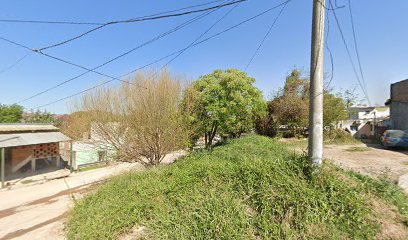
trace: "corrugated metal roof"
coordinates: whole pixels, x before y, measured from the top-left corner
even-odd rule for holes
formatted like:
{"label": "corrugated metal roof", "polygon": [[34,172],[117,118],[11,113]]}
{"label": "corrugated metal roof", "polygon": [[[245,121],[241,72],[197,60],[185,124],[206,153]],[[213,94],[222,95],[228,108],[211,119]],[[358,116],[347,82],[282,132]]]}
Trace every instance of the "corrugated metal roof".
{"label": "corrugated metal roof", "polygon": [[59,129],[51,124],[0,124],[0,132],[14,132],[41,131],[56,131]]}
{"label": "corrugated metal roof", "polygon": [[30,145],[48,143],[59,142],[70,141],[71,139],[63,134],[59,132],[46,132],[42,133],[31,133],[9,134],[0,134],[0,148],[7,147],[23,146]]}

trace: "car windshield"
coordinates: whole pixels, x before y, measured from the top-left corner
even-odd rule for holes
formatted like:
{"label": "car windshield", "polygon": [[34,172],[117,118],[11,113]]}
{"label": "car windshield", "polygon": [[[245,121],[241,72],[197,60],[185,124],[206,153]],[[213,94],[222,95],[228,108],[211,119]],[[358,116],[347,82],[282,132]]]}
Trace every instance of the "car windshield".
{"label": "car windshield", "polygon": [[397,138],[408,137],[408,133],[407,133],[403,131],[395,130],[393,131],[388,131],[386,134],[387,137]]}

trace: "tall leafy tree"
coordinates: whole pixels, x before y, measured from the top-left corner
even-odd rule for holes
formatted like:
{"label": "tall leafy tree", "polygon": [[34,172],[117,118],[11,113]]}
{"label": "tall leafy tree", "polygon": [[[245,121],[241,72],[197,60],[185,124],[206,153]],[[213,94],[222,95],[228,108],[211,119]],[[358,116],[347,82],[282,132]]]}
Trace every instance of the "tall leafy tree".
{"label": "tall leafy tree", "polygon": [[[286,78],[284,87],[280,89],[272,100],[268,102],[268,113],[267,117],[258,121],[259,125],[259,132],[268,135],[272,135],[276,133],[276,128],[283,125],[288,128],[291,137],[292,136],[298,134],[304,129],[308,127],[309,103],[309,79],[302,77],[301,71],[295,68],[291,72]],[[324,114],[323,123],[325,127],[331,127],[333,123],[347,118],[347,113],[346,109],[347,103],[340,94],[336,94],[332,93],[332,90],[326,90],[323,92],[324,100]],[[275,126],[262,126],[266,122],[273,122]]]}
{"label": "tall leafy tree", "polygon": [[261,91],[254,86],[255,79],[236,69],[228,69],[226,70],[216,70],[209,74],[200,77],[197,81],[193,82],[190,88],[184,93],[184,105],[188,113],[190,122],[195,128],[196,136],[204,135],[206,147],[211,147],[214,138],[216,134],[225,135],[231,137],[238,137],[243,133],[248,131],[254,128],[254,122],[257,116],[265,114],[265,103]]}
{"label": "tall leafy tree", "polygon": [[23,113],[23,107],[17,104],[9,105],[0,104],[0,123],[17,123],[21,121]]}

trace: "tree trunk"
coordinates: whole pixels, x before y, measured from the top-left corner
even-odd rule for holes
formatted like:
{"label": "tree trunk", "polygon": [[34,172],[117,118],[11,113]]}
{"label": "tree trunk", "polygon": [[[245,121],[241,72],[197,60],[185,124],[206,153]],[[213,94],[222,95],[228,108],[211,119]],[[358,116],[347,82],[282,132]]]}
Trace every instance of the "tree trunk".
{"label": "tree trunk", "polygon": [[208,143],[207,148],[211,149],[212,148],[212,144],[213,138],[214,138],[217,131],[218,125],[218,123],[216,122],[214,122],[210,132],[207,134],[209,135],[208,139]]}

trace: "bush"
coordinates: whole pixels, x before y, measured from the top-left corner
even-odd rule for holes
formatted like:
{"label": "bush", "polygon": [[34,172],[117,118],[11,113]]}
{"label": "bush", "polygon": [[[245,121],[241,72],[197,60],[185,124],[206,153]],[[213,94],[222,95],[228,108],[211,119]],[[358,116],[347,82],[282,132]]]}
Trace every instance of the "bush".
{"label": "bush", "polygon": [[268,115],[257,119],[255,122],[255,130],[257,134],[270,137],[272,138],[276,136],[277,134],[276,127],[275,129],[275,124],[272,117]]}
{"label": "bush", "polygon": [[323,133],[324,134],[323,136],[325,143],[330,144],[352,144],[361,143],[356,139],[349,133],[343,130],[339,129],[328,129],[330,130],[325,129]]}
{"label": "bush", "polygon": [[188,145],[188,133],[184,117],[180,108],[182,97],[182,92],[181,79],[172,75],[165,70],[154,74],[140,73],[136,74],[132,79],[127,82],[122,82],[120,86],[116,88],[99,88],[83,96],[78,107],[88,119],[87,123],[90,125],[92,133],[98,138],[99,142],[115,149],[118,159],[124,161],[135,161],[147,166],[157,166],[162,161],[166,154],[185,147]]}

